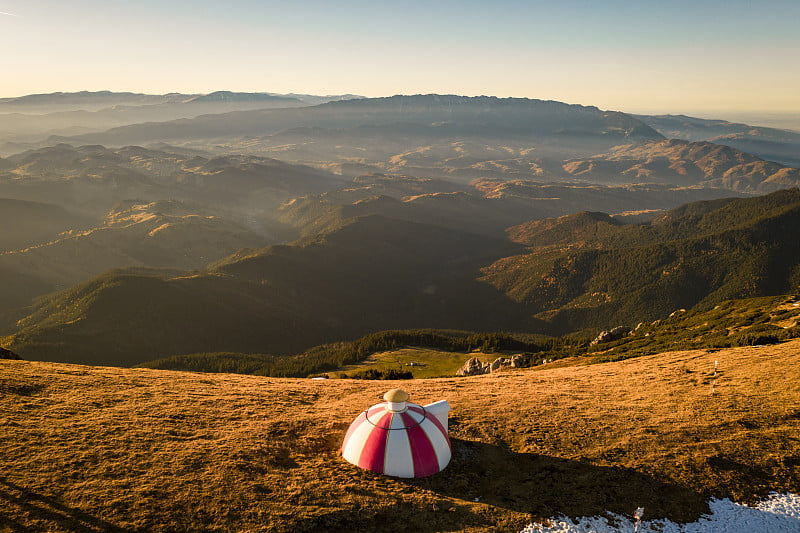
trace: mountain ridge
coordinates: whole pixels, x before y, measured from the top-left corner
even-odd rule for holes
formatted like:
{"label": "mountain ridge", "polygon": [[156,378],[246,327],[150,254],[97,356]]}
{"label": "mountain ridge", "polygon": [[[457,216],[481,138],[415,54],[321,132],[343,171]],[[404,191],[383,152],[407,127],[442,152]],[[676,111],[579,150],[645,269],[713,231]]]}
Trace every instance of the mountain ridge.
{"label": "mountain ridge", "polygon": [[159,122],[234,111],[309,106],[343,98],[359,98],[355,95],[333,95],[325,96],[294,94],[284,95],[273,93],[252,93],[225,91],[201,94],[187,94],[173,93],[158,95],[85,91],[81,93],[55,93],[0,99],[0,141],[6,141],[5,147],[0,143],[0,153],[12,153],[14,144],[23,147],[39,147],[52,142],[53,138],[60,136],[60,141],[73,142],[69,137],[94,133],[117,127],[148,122]]}
{"label": "mountain ridge", "polygon": [[[254,113],[235,112],[199,119],[186,119],[144,126],[126,126],[109,130],[101,135],[87,135],[78,137],[82,142],[121,143],[129,144],[153,139],[218,137],[236,131],[238,135],[273,133],[300,127],[348,127],[372,124],[386,124],[412,120],[424,120],[428,124],[456,119],[464,121],[462,127],[466,133],[478,134],[475,125],[484,123],[479,119],[491,119],[490,111],[505,112],[491,123],[497,130],[515,134],[553,131],[564,128],[563,124],[557,128],[545,122],[537,129],[529,119],[532,112],[541,113],[542,120],[551,121],[558,117],[562,122],[566,115],[574,117],[580,126],[574,133],[579,134],[582,128],[608,128],[608,134],[616,138],[661,138],[660,134],[637,119],[620,112],[604,113],[592,107],[529,99],[500,99],[493,97],[448,97],[443,100],[437,95],[421,95],[345,100],[292,110],[273,110]],[[354,112],[343,117],[343,112]]]}
{"label": "mountain ridge", "polygon": [[792,167],[800,167],[800,158],[797,154],[800,147],[800,132],[791,130],[751,125],[723,120],[704,119],[682,115],[634,115],[644,122],[669,138],[677,138],[692,141],[709,141],[730,146],[746,152],[752,153],[764,159],[777,162]]}
{"label": "mountain ridge", "polygon": [[677,139],[670,139],[615,147],[608,153],[595,156],[587,160],[575,160],[564,163],[564,169],[575,177],[596,181],[653,180],[687,186],[721,187],[746,192],[767,192],[800,185],[800,170],[769,161],[731,147],[706,141],[693,142]]}
{"label": "mountain ridge", "polygon": [[[562,247],[548,247],[515,257],[505,258],[484,269],[483,279],[521,303],[532,307],[537,317],[559,325],[555,330],[564,333],[583,327],[609,327],[615,324],[657,319],[676,309],[712,304],[727,299],[787,293],[796,290],[800,282],[800,250],[793,236],[800,226],[800,189],[790,189],[761,197],[705,203],[706,211],[678,208],[685,213],[677,217],[665,216],[649,225],[608,225],[599,233],[593,224],[583,226],[589,231],[577,247],[569,227],[573,220],[569,216],[554,222],[548,230],[563,238],[554,241]],[[517,238],[525,242],[523,229],[518,227]],[[567,224],[566,231],[557,232],[558,226]],[[529,233],[533,244],[538,233]]]}

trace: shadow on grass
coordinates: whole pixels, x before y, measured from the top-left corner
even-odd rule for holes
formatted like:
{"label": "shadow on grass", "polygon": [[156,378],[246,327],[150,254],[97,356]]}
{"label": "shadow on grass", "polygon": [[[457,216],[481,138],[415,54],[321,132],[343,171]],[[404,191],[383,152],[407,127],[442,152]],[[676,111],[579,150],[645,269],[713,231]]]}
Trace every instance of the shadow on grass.
{"label": "shadow on grass", "polygon": [[503,447],[451,438],[453,456],[450,465],[442,472],[429,478],[402,481],[416,487],[431,490],[443,497],[474,501],[476,497],[480,502],[542,518],[561,515],[572,517],[602,515],[608,511],[630,516],[637,506],[645,507],[648,519],[668,517],[679,522],[695,521],[701,514],[709,512],[705,496],[682,486],[658,480],[632,469],[612,466],[598,466],[584,462],[528,453],[516,453]]}
{"label": "shadow on grass", "polygon": [[[99,532],[127,533],[133,531],[118,526],[75,508],[69,507],[50,497],[32,491],[14,483],[0,476],[0,508],[4,509],[4,513],[0,513],[0,526],[4,526],[13,532],[22,532],[45,531],[56,527],[60,530],[84,533]],[[26,516],[27,525],[4,514],[6,510],[18,510],[20,514]]]}
{"label": "shadow on grass", "polygon": [[[493,524],[485,518],[465,510],[455,513],[433,513],[429,506],[415,505],[403,502],[397,502],[378,510],[367,508],[338,510],[305,520],[286,529],[274,531],[278,533],[315,533],[319,532],[334,533],[383,533],[387,531],[406,531],[418,533],[436,532],[438,533],[463,531],[466,526],[488,531],[497,531]],[[515,530],[522,530],[522,525]]]}

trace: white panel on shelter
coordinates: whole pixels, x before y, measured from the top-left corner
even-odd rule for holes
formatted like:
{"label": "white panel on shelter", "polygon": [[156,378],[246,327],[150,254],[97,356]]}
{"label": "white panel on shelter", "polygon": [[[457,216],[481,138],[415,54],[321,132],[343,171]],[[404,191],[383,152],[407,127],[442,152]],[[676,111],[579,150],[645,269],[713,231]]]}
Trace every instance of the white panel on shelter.
{"label": "white panel on shelter", "polygon": [[451,458],[451,449],[446,437],[438,427],[430,420],[426,419],[421,425],[421,427],[425,432],[434,448],[438,463],[439,470],[445,469]]}
{"label": "white panel on shelter", "polygon": [[392,428],[387,443],[384,470],[384,474],[400,477],[414,477],[414,466],[408,434],[405,430],[401,416],[394,416],[392,420]]}
{"label": "white panel on shelter", "polygon": [[343,453],[344,458],[353,464],[358,465],[360,457],[367,439],[372,430],[375,426],[365,419],[359,425],[351,436]]}

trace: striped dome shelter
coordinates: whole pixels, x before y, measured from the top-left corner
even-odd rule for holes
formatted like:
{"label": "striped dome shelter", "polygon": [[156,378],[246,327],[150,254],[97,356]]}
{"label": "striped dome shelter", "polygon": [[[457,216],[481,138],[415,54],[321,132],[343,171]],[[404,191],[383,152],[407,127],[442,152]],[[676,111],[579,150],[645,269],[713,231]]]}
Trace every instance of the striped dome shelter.
{"label": "striped dome shelter", "polygon": [[383,395],[386,401],[375,405],[360,414],[348,429],[342,445],[342,455],[349,462],[357,466],[377,473],[404,478],[426,477],[437,473],[446,467],[451,458],[451,448],[448,436],[447,417],[450,407],[446,399],[424,407],[408,401],[409,395],[402,390],[394,389]]}

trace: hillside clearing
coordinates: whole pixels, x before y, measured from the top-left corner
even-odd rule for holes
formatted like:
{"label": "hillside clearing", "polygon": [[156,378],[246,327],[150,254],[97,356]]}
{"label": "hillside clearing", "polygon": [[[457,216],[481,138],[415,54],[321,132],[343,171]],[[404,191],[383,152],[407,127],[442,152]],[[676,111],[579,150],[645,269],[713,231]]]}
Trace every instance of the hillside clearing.
{"label": "hillside clearing", "polygon": [[[415,531],[451,531],[520,530],[532,520],[555,516],[594,516],[608,511],[628,515],[638,506],[646,506],[648,518],[667,517],[676,521],[692,521],[708,510],[706,500],[712,496],[747,502],[774,491],[800,493],[800,382],[797,378],[800,339],[773,346],[675,352],[597,365],[502,372],[474,378],[370,382],[351,380],[320,381],[98,367],[19,361],[0,361],[0,531],[144,531],[204,530],[219,531],[382,531],[390,521]],[[360,411],[376,402],[388,388],[404,387],[419,404],[446,398],[454,408],[451,414],[452,463],[444,472],[427,479],[409,481],[379,476],[350,466],[337,453],[346,428]],[[715,360],[720,361],[714,396],[710,395]]]}
{"label": "hillside clearing", "polygon": [[447,352],[436,349],[410,346],[399,349],[372,354],[360,363],[344,366],[336,371],[325,373],[330,377],[336,377],[339,372],[349,373],[372,368],[381,371],[395,370],[411,372],[415,379],[419,379],[452,376],[472,357],[476,357],[482,361],[490,363],[502,354],[488,354],[480,352],[467,353],[459,352]]}

